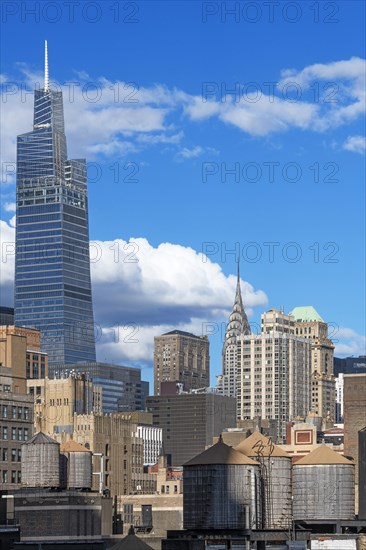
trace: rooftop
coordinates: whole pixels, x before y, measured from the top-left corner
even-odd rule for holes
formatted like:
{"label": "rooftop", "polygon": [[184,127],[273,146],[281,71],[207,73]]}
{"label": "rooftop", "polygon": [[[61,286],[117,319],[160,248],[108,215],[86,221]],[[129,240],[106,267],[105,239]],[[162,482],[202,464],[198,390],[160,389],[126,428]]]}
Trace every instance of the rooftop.
{"label": "rooftop", "polygon": [[59,445],[59,443],[55,440],[40,431],[36,434],[28,441],[25,443],[26,445],[35,444],[55,444]]}
{"label": "rooftop", "polygon": [[295,321],[302,322],[325,322],[322,318],[318,313],[313,306],[301,306],[294,308],[290,315],[294,316]]}
{"label": "rooftop", "polygon": [[335,464],[354,465],[351,461],[345,458],[345,457],[334,451],[329,447],[324,444],[296,462],[295,466],[302,465],[337,465]]}
{"label": "rooftop", "polygon": [[73,440],[70,440],[65,443],[61,445],[60,452],[86,452],[91,453],[90,449],[88,449],[80,444]]}
{"label": "rooftop", "polygon": [[271,439],[257,431],[252,433],[249,437],[244,440],[238,445],[234,449],[247,456],[251,457],[272,456],[281,457],[285,457],[290,458],[289,454],[273,443]]}
{"label": "rooftop", "polygon": [[257,465],[257,463],[247,456],[242,453],[223,443],[221,436],[218,442],[183,465],[183,466],[206,465],[222,464],[229,465]]}
{"label": "rooftop", "polygon": [[183,336],[196,338],[200,338],[200,337],[191,333],[179,330],[174,330],[163,334],[162,336],[173,335],[179,335]]}
{"label": "rooftop", "polygon": [[135,534],[133,526],[131,526],[128,531],[128,535],[111,547],[110,550],[152,550],[152,547],[147,544],[142,540],[138,537]]}

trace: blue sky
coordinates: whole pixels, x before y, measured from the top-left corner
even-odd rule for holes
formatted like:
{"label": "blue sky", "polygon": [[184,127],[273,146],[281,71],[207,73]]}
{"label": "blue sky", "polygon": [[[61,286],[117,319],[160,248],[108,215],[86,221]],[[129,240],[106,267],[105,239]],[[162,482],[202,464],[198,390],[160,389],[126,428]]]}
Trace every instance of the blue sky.
{"label": "blue sky", "polygon": [[[261,313],[270,307],[284,306],[286,312],[299,305],[313,305],[331,325],[338,355],[360,354],[364,349],[364,287],[365,179],[364,98],[365,6],[363,2],[207,2],[75,2],[73,15],[66,3],[2,2],[2,231],[5,244],[13,239],[15,136],[31,129],[33,101],[31,91],[43,78],[43,40],[48,39],[51,82],[63,89],[69,158],[86,157],[89,162],[90,237],[92,242],[92,272],[96,323],[104,330],[98,341],[98,359],[143,366],[143,376],[150,381],[153,336],[175,327],[199,333],[217,333],[211,337],[212,384],[221,367],[221,333],[234,299],[236,260],[240,253],[244,301],[254,328],[258,325]],[[2,303],[11,305],[12,261],[10,249],[2,262]],[[25,12],[37,4],[38,14]],[[225,13],[225,9],[237,9],[234,14]]]}

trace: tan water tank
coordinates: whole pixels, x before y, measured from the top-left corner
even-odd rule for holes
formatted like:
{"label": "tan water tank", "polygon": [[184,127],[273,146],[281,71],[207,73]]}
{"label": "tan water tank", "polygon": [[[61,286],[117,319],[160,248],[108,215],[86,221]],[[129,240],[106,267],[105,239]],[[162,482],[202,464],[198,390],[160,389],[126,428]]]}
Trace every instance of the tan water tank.
{"label": "tan water tank", "polygon": [[322,445],[295,463],[293,467],[293,493],[294,497],[293,510],[295,520],[353,520],[355,513],[355,488],[354,463],[325,445]]}
{"label": "tan water tank", "polygon": [[78,443],[72,440],[62,445],[60,451],[62,456],[64,457],[62,469],[63,470],[62,474],[63,484],[69,489],[91,489],[92,485],[92,452]]}

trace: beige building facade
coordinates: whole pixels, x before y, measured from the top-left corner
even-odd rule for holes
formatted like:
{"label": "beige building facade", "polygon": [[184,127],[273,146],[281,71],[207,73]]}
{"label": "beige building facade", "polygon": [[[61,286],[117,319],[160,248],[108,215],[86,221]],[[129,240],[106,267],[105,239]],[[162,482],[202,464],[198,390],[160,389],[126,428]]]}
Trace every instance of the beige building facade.
{"label": "beige building facade", "polygon": [[311,410],[319,416],[335,422],[336,394],[336,388],[335,379],[333,371],[334,355],[334,345],[328,334],[328,326],[312,306],[307,306],[303,307],[296,307],[291,313],[295,319],[295,333],[298,335],[311,341],[312,349],[311,390],[312,388]]}
{"label": "beige building facade", "polygon": [[34,417],[36,432],[41,431],[52,437],[56,434],[72,434],[74,427],[74,414],[85,414],[102,411],[102,392],[100,387],[94,386],[92,382],[84,375],[76,373],[65,378],[51,380],[47,378],[41,380],[35,379],[27,379],[28,393],[35,396],[35,406]]}
{"label": "beige building facade", "polygon": [[56,379],[50,380],[46,378],[42,380],[27,380],[28,393],[35,396],[34,411],[34,420],[36,431],[41,431],[52,437],[57,433],[62,434],[62,433],[71,434],[74,428],[74,414],[87,414],[93,412],[101,412],[102,408],[102,392],[100,387],[96,386],[82,374],[75,374],[65,378]]}

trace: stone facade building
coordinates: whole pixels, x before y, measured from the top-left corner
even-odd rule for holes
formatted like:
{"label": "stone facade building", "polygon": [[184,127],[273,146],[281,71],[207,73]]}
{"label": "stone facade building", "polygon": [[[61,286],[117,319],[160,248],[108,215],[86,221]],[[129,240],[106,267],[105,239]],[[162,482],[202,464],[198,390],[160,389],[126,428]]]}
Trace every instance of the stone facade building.
{"label": "stone facade building", "polygon": [[334,422],[336,415],[336,390],[334,372],[334,345],[328,334],[328,325],[311,305],[305,307],[296,307],[291,314],[295,319],[295,334],[310,340],[312,345],[311,376],[311,387],[312,393],[311,406],[311,410],[323,418],[328,418]]}
{"label": "stone facade building", "polygon": [[31,379],[27,381],[28,393],[35,396],[34,417],[36,431],[41,431],[53,437],[57,434],[72,434],[74,427],[74,414],[88,414],[94,412],[102,412],[102,392],[100,387],[94,385],[85,375],[74,373],[65,378],[51,380],[47,378],[40,380]]}
{"label": "stone facade building", "polygon": [[[143,440],[136,435],[137,425],[128,413],[96,414],[74,415],[74,424],[73,439],[95,453],[103,454],[103,460],[99,457],[94,457],[93,466],[94,474],[103,470],[103,487],[110,491],[111,496],[133,494],[152,493],[156,492],[156,476],[144,473],[144,467]],[[99,476],[95,475],[93,488],[97,488],[99,483]]]}

